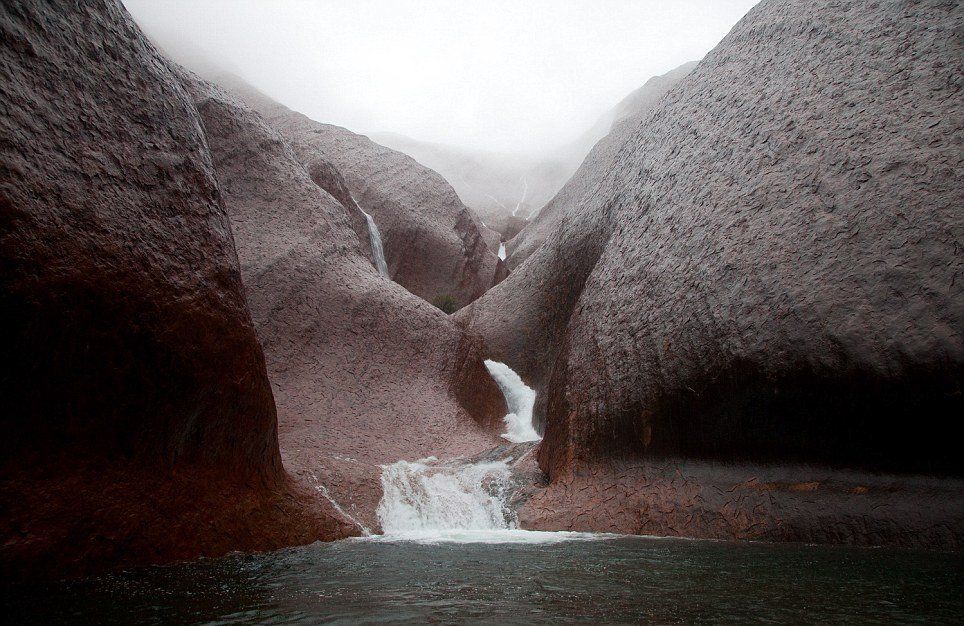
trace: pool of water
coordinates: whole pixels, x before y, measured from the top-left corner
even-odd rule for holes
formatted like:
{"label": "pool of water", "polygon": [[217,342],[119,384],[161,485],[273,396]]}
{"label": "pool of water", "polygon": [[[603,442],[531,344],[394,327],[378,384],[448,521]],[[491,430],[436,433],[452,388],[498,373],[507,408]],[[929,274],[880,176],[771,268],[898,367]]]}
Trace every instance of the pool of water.
{"label": "pool of water", "polygon": [[28,624],[71,623],[161,624],[172,623],[242,624],[395,623],[692,623],[696,622],[767,623],[959,623],[964,621],[964,565],[961,555],[891,550],[695,541],[612,536],[590,539],[582,536],[566,541],[478,543],[351,540],[256,555],[237,555],[170,566],[149,568],[70,583],[2,589],[5,621]]}

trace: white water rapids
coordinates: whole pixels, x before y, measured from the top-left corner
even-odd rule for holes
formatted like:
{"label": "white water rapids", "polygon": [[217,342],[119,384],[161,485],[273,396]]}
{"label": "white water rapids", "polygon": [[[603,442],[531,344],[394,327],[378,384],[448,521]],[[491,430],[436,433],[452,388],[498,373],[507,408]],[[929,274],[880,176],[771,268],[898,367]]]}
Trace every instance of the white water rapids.
{"label": "white water rapids", "polygon": [[[382,467],[381,480],[383,495],[377,509],[377,516],[384,534],[370,539],[384,541],[396,541],[486,543],[548,543],[576,539],[590,539],[600,536],[585,533],[529,531],[518,529],[518,521],[509,501],[515,488],[511,464],[513,457],[469,463],[460,461],[442,462],[433,457],[411,462],[402,460]],[[507,432],[501,436],[514,443],[534,442],[541,439],[532,426],[532,409],[536,393],[524,384],[519,376],[504,364],[488,360],[485,365],[503,393],[510,412],[505,417]]]}

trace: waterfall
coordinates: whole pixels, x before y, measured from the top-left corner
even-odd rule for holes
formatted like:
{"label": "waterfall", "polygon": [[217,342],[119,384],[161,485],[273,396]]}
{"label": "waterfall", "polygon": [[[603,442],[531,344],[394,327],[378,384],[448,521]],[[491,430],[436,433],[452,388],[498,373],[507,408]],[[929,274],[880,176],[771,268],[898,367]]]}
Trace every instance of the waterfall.
{"label": "waterfall", "polygon": [[390,276],[385,258],[384,251],[379,229],[372,216],[363,209],[351,191],[349,189],[349,195],[352,201],[365,216],[373,255],[373,259],[375,266],[380,273],[385,276]]}
{"label": "waterfall", "polygon": [[379,230],[372,216],[359,207],[366,219],[368,228],[375,266],[382,275],[389,276],[387,264],[384,256],[384,252]]}
{"label": "waterfall", "polygon": [[498,258],[502,260],[506,260],[506,247],[504,242],[500,242],[500,245],[498,251]]}
{"label": "waterfall", "polygon": [[507,530],[515,527],[515,517],[505,504],[510,485],[511,473],[506,461],[497,461],[463,465],[439,464],[434,457],[415,462],[400,461],[384,467],[381,479],[384,494],[376,512],[385,535],[434,532],[442,530]]}
{"label": "waterfall", "polygon": [[[519,446],[494,448],[496,459],[471,462],[459,460],[441,462],[432,457],[413,462],[401,460],[382,467],[381,482],[383,493],[376,512],[383,534],[365,539],[379,541],[414,541],[432,543],[441,541],[471,543],[550,543],[562,541],[596,539],[603,535],[573,532],[550,532],[521,530],[510,500],[520,484],[513,474],[511,455],[520,450]],[[524,384],[519,376],[503,363],[487,360],[485,364],[505,396],[510,413],[505,416],[507,431],[503,437],[514,443],[539,441],[540,437],[533,428],[531,419],[535,392]],[[529,445],[515,463],[521,461],[533,448]]]}
{"label": "waterfall", "polygon": [[528,387],[514,371],[505,364],[487,359],[484,364],[504,395],[509,412],[504,418],[507,430],[502,437],[513,443],[517,443],[542,440],[540,436],[535,430],[532,423],[532,412],[536,395],[534,390]]}

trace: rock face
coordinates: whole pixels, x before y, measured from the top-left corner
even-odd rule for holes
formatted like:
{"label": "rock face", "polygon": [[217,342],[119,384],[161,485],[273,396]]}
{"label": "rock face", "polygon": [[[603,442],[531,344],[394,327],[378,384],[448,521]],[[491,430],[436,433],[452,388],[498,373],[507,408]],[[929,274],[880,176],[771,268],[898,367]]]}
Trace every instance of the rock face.
{"label": "rock face", "polygon": [[281,447],[286,467],[340,506],[341,517],[361,529],[377,529],[374,511],[381,494],[379,485],[380,465],[432,456],[443,458],[472,455],[493,445],[506,408],[500,392],[484,368],[478,343],[465,335],[447,315],[376,272],[352,228],[348,211],[319,185],[314,158],[304,166],[284,138],[244,104],[211,85],[194,78],[189,87],[197,103],[236,238],[242,276],[256,328],[263,346],[277,404]]}
{"label": "rock face", "polygon": [[586,205],[591,205],[597,184],[606,177],[620,149],[631,135],[644,121],[649,113],[664,95],[693,70],[697,63],[691,62],[662,75],[651,78],[641,87],[627,96],[590,131],[590,140],[601,132],[595,127],[604,128],[603,134],[593,146],[579,168],[562,188],[517,235],[511,238],[507,245],[507,264],[513,269],[519,266],[543,243],[550,233],[558,229],[564,214],[569,211],[580,213],[587,212]]}
{"label": "rock face", "polygon": [[435,302],[444,296],[451,296],[460,307],[478,298],[493,284],[498,258],[487,249],[480,221],[459,199],[456,193],[441,176],[405,155],[375,143],[366,137],[336,126],[316,122],[277,103],[236,80],[218,79],[219,83],[238,95],[251,107],[263,115],[270,125],[288,141],[301,163],[311,172],[315,172],[319,162],[331,164],[340,172],[356,203],[373,217],[381,233],[390,275],[394,281],[425,300]]}
{"label": "rock face", "polygon": [[490,351],[542,387],[537,406],[547,421],[538,459],[556,485],[579,467],[608,460],[675,456],[758,462],[803,462],[891,470],[960,474],[962,466],[949,437],[954,415],[961,415],[964,311],[960,242],[964,239],[962,152],[960,6],[945,2],[894,3],[824,2],[804,6],[778,0],[761,2],[690,74],[664,96],[603,165],[579,208],[564,211],[543,245],[506,280],[459,317],[485,335]]}
{"label": "rock face", "polygon": [[246,306],[233,239],[197,114],[168,63],[146,41],[118,2],[52,3],[24,1],[5,2],[0,12],[0,236],[0,315],[6,335],[0,377],[2,443],[0,447],[0,564],[5,573],[69,575],[96,569],[222,553],[234,549],[265,549],[346,533],[304,513],[304,495],[289,484],[282,468],[276,431],[276,415],[262,353]]}

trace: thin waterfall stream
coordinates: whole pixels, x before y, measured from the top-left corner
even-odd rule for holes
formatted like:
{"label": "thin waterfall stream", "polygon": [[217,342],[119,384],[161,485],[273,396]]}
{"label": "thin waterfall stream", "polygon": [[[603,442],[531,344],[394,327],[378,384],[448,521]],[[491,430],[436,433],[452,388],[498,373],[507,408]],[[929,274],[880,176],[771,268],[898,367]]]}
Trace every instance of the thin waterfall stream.
{"label": "thin waterfall stream", "polygon": [[372,250],[374,264],[379,273],[385,276],[389,276],[389,272],[385,258],[383,245],[379,229],[371,214],[365,211],[351,192],[348,192],[352,200],[365,217],[369,234],[370,243]]}

